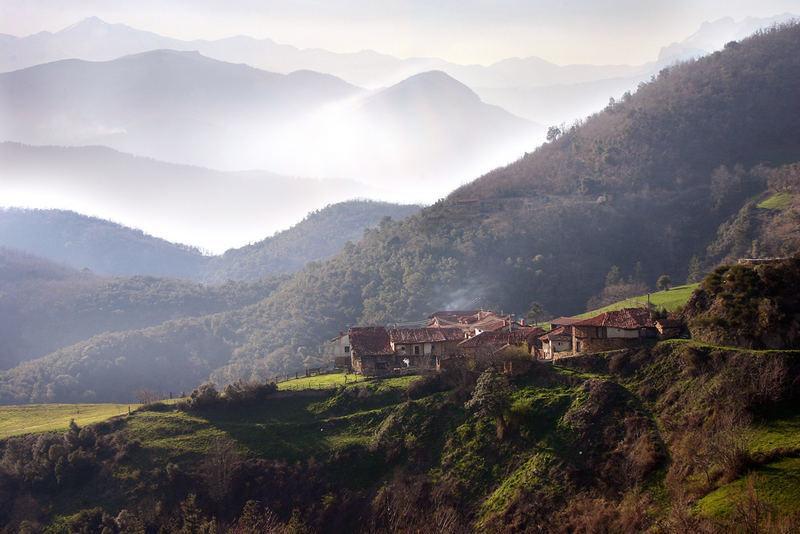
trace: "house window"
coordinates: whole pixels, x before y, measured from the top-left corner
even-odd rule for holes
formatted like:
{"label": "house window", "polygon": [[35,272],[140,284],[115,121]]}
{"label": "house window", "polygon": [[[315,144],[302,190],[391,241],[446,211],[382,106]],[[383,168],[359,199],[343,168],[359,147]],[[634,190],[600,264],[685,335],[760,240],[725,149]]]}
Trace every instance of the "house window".
{"label": "house window", "polygon": [[414,353],[415,355],[419,355],[420,353],[420,346],[416,345],[414,347]]}
{"label": "house window", "polygon": [[344,351],[345,353],[349,353],[350,351],[350,347],[351,346],[348,345],[344,346]]}

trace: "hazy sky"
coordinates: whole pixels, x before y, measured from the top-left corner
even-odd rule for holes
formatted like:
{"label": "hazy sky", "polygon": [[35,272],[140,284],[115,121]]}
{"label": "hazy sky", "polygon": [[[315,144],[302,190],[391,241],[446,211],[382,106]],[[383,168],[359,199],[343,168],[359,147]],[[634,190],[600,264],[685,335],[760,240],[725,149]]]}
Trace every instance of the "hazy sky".
{"label": "hazy sky", "polygon": [[371,49],[400,56],[436,56],[462,63],[487,63],[507,57],[536,55],[557,63],[641,63],[654,59],[662,46],[687,37],[704,21],[730,16],[738,20],[747,16],[765,17],[787,12],[800,12],[800,0],[568,0],[552,1],[528,0],[292,0],[0,0],[0,33],[25,35],[43,30],[56,31],[86,16],[96,15],[110,22],[120,22],[166,35],[182,38],[216,38],[239,34],[265,37],[302,47],[318,47],[341,52]]}

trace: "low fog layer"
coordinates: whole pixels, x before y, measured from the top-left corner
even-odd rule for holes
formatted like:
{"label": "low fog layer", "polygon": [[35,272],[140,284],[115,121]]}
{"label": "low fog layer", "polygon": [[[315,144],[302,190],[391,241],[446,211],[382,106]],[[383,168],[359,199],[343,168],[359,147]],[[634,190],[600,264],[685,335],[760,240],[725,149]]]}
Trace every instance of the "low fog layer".
{"label": "low fog layer", "polygon": [[0,148],[0,168],[4,169],[0,187],[0,205],[68,209],[122,223],[175,242],[191,244],[216,253],[262,239],[299,221],[307,213],[329,203],[361,196],[380,196],[378,191],[348,180],[317,180],[287,177],[263,172],[227,173],[189,166],[170,164],[132,156],[101,147],[68,148],[23,146],[15,143],[1,143]]}
{"label": "low fog layer", "polygon": [[105,62],[65,60],[0,75],[0,95],[6,118],[0,126],[0,138],[36,145],[106,145],[131,154],[225,170],[265,169],[282,174],[324,178],[348,178],[388,190],[395,201],[432,201],[464,182],[516,158],[537,145],[543,139],[543,127],[486,104],[470,89],[441,71],[422,73],[383,90],[369,92],[329,75],[305,71],[282,75],[211,59],[194,52],[157,50]]}

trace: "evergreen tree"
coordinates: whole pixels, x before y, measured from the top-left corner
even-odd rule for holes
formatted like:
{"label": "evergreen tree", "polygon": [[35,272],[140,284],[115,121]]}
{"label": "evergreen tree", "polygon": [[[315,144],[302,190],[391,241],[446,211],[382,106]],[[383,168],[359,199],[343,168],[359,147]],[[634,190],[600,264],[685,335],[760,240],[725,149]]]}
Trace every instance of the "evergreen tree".
{"label": "evergreen tree", "polygon": [[703,271],[701,263],[697,255],[693,255],[689,263],[687,279],[687,283],[693,283],[700,282],[703,277]]}
{"label": "evergreen tree", "polygon": [[497,427],[496,431],[498,439],[502,440],[506,433],[507,428],[506,413],[510,407],[510,402],[511,387],[505,375],[501,374],[493,367],[489,367],[479,377],[471,398],[464,406],[469,410],[474,410],[477,416],[491,417],[495,419]]}
{"label": "evergreen tree", "polygon": [[606,277],[605,283],[606,287],[618,284],[622,281],[622,275],[620,269],[617,265],[613,265],[609,271]]}
{"label": "evergreen tree", "polygon": [[658,279],[656,284],[658,289],[662,291],[668,290],[671,286],[671,278],[667,275],[663,273]]}

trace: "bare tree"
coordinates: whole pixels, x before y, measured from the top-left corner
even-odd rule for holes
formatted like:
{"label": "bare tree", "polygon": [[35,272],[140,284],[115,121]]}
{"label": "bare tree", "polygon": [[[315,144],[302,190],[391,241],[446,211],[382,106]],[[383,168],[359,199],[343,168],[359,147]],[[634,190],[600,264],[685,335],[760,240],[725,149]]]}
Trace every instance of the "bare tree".
{"label": "bare tree", "polygon": [[749,418],[743,411],[733,409],[718,416],[708,439],[708,448],[712,458],[722,467],[725,477],[730,480],[741,474],[750,462],[750,457],[747,446],[746,429]]}
{"label": "bare tree", "polygon": [[209,495],[215,502],[220,503],[224,500],[228,492],[232,478],[234,468],[238,461],[238,455],[235,442],[227,437],[218,437],[212,441],[202,465],[202,473]]}
{"label": "bare tree", "polygon": [[140,403],[145,405],[152,404],[161,400],[161,396],[156,392],[152,390],[146,389],[141,389],[136,392],[136,398]]}

